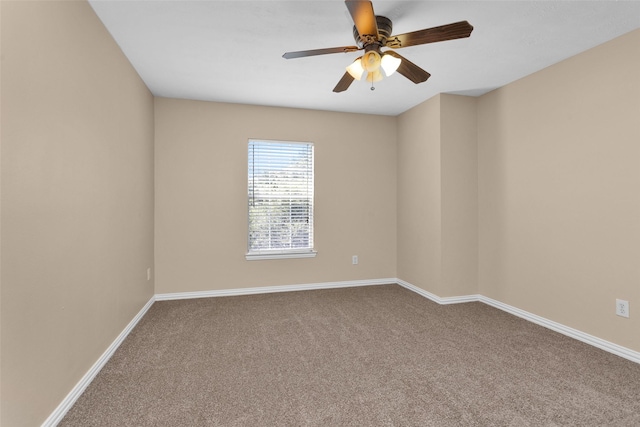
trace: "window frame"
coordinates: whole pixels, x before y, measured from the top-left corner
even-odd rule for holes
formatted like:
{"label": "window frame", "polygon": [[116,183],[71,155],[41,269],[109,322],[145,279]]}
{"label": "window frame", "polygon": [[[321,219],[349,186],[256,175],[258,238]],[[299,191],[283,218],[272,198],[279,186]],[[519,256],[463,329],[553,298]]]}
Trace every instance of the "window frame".
{"label": "window frame", "polygon": [[[292,141],[261,139],[252,138],[248,140],[247,147],[247,233],[247,251],[245,255],[246,260],[264,260],[277,259],[310,258],[314,257],[318,254],[314,247],[315,243],[314,235],[315,231],[314,211],[315,205],[315,146],[313,142],[303,141]],[[310,206],[310,236],[311,243],[310,247],[285,249],[273,249],[251,250],[251,212],[252,200],[251,175],[253,168],[250,168],[250,163],[254,157],[252,156],[251,149],[252,145],[261,143],[266,144],[304,145],[311,148],[311,162],[310,169],[311,185],[310,196],[306,199],[311,201]]]}

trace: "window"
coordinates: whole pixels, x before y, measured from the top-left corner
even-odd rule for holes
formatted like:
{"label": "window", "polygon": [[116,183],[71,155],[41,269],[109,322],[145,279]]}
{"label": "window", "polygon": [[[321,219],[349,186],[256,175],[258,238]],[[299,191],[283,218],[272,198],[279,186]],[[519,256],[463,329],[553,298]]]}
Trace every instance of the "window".
{"label": "window", "polygon": [[264,259],[310,257],[315,256],[313,244],[314,147],[312,143],[253,140],[248,140],[248,248],[247,259]]}

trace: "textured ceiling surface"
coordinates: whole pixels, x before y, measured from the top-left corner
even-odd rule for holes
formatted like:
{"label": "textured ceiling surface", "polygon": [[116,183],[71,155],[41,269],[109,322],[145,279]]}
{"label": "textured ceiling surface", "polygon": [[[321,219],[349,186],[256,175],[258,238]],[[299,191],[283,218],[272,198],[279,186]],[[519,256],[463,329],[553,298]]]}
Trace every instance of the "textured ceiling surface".
{"label": "textured ceiling surface", "polygon": [[475,26],[470,38],[402,48],[398,52],[430,73],[432,78],[417,86],[397,73],[375,84],[375,91],[366,81],[355,81],[346,92],[335,94],[332,90],[351,62],[362,53],[354,52],[285,60],[281,54],[292,51],[353,45],[352,21],[343,1],[335,0],[313,1],[308,0],[280,1],[90,0],[90,4],[154,95],[163,97],[389,115],[397,115],[439,93],[452,93],[478,96],[640,27],[640,1],[373,1],[375,13],[393,20],[393,35],[465,20]]}

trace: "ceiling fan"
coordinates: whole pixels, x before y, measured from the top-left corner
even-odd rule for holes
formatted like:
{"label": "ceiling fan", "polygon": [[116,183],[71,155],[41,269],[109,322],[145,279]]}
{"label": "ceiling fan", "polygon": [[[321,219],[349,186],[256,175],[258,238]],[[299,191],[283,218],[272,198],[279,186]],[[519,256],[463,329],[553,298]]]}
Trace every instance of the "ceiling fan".
{"label": "ceiling fan", "polygon": [[393,49],[469,37],[474,28],[466,20],[441,26],[416,31],[392,36],[392,21],[384,16],[375,16],[371,1],[351,0],[345,0],[346,6],[354,22],[353,35],[357,46],[349,46],[290,52],[284,53],[283,58],[288,59],[336,53],[345,53],[364,50],[364,54],[353,62],[333,90],[335,92],[344,92],[355,79],[360,80],[366,71],[366,80],[372,83],[379,81],[383,78],[381,67],[387,77],[396,71],[417,84],[425,81],[430,77],[429,73],[392,50],[382,51],[382,46]]}

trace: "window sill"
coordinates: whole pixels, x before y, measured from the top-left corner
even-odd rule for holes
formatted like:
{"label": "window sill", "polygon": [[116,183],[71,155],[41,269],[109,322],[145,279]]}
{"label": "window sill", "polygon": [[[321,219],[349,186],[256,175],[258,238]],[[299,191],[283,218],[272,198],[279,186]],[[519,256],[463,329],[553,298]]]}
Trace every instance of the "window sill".
{"label": "window sill", "polygon": [[303,252],[280,252],[258,253],[249,253],[245,255],[246,260],[252,261],[255,260],[265,260],[282,259],[305,258],[312,258],[317,255],[317,251],[307,251]]}

